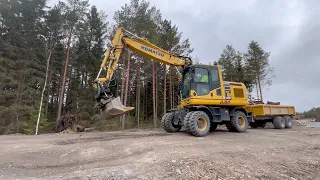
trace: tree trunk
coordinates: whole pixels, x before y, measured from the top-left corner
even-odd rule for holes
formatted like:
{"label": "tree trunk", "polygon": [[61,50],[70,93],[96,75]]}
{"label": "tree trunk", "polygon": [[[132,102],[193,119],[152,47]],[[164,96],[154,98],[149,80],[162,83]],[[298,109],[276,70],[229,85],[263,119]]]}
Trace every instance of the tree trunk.
{"label": "tree trunk", "polygon": [[175,106],[175,94],[176,96],[175,89],[175,83],[173,79],[172,88],[172,108],[176,107]]}
{"label": "tree trunk", "polygon": [[[120,98],[122,103],[124,104],[124,93],[125,77],[125,66],[126,68],[125,63],[126,63],[125,60],[125,55],[121,57],[122,61],[122,72],[121,85]],[[124,115],[120,116],[119,121],[120,119],[121,130],[122,128],[123,116]]]}
{"label": "tree trunk", "polygon": [[35,134],[36,136],[38,133],[39,121],[40,121],[42,106],[44,95],[47,83],[48,75],[49,66],[52,53],[52,51],[50,51],[47,61],[46,71],[45,80],[41,96],[40,105],[38,115],[36,127]]}
{"label": "tree trunk", "polygon": [[158,101],[159,103],[158,96],[158,85],[159,87],[158,82],[159,82],[158,79],[158,73],[157,69],[158,71],[157,65],[159,64],[155,63],[155,72],[154,70],[155,74],[155,116],[157,120],[158,116]]}
{"label": "tree trunk", "polygon": [[138,61],[137,75],[136,92],[136,112],[137,124],[139,130],[140,127],[140,123],[139,119],[140,115],[139,117],[140,111],[140,61],[138,58],[139,63]]}
{"label": "tree trunk", "polygon": [[[127,98],[128,94],[129,82],[130,66],[130,54],[127,54],[126,58],[128,62],[127,66],[126,79],[126,83],[125,81],[126,87],[125,85],[124,101],[124,106],[128,105],[127,104]],[[122,118],[122,130],[126,129],[125,128],[125,122],[126,114],[124,114]]]}
{"label": "tree trunk", "polygon": [[144,111],[145,115],[145,119],[143,120],[147,120],[147,116],[148,114],[147,113],[148,109],[147,106],[148,108],[147,103],[148,102],[147,99],[148,96],[147,95],[148,91],[147,80],[145,80],[145,104],[144,102],[145,106]]}
{"label": "tree trunk", "polygon": [[[26,69],[26,64],[24,63],[21,65],[23,66],[22,70],[23,68],[22,75],[22,81],[19,85],[19,93],[17,101],[18,99],[18,107],[21,107],[22,102],[23,98],[23,90],[26,80],[26,74],[25,76],[26,72],[25,73]],[[16,123],[17,125],[16,132],[19,133],[20,126],[19,125],[19,115],[20,113],[19,108],[16,108],[16,112],[15,110],[16,116]]]}
{"label": "tree trunk", "polygon": [[121,102],[124,103],[124,92],[125,78],[125,66],[126,68],[125,63],[125,57],[122,57],[123,61],[122,59],[123,65],[122,73],[122,77],[121,92]]}
{"label": "tree trunk", "polygon": [[166,64],[162,64],[164,65],[164,91],[163,89],[164,93],[164,97],[163,95],[164,103],[164,115],[166,112]]}
{"label": "tree trunk", "polygon": [[[119,95],[119,85],[120,84],[116,83],[116,97],[120,96]],[[115,72],[118,78],[119,76],[120,78],[119,68],[119,64],[117,67],[117,71]],[[117,80],[116,80],[117,82],[119,81]]]}
{"label": "tree trunk", "polygon": [[258,83],[259,87],[260,97],[261,102],[263,102],[262,92],[261,83],[260,76],[258,76]]}
{"label": "tree trunk", "polygon": [[257,98],[258,102],[260,100],[258,87],[258,83],[256,83],[256,88]]}
{"label": "tree trunk", "polygon": [[172,94],[172,69],[170,65],[169,70],[169,80],[170,84],[169,84],[170,98],[170,108],[172,109],[173,108],[173,104],[172,99],[173,101]]}
{"label": "tree trunk", "polygon": [[155,85],[156,81],[155,83],[155,63],[153,60],[152,64],[153,62],[153,70],[152,77],[152,81],[153,89],[152,87],[153,91],[153,115],[154,127],[155,129],[157,125],[156,116],[156,99],[155,95],[156,97],[155,88],[156,86]]}
{"label": "tree trunk", "polygon": [[50,57],[49,72],[48,83],[48,87],[49,85],[47,92],[47,101],[46,99],[47,105],[46,103],[45,117],[48,118],[48,113],[49,103],[50,91],[50,87],[52,80],[52,73],[53,59],[55,58],[51,58],[51,55]]}
{"label": "tree trunk", "polygon": [[62,84],[59,96],[59,101],[57,117],[56,122],[56,128],[57,130],[58,123],[61,116],[61,111],[64,94],[65,84],[67,71],[69,62],[70,46],[71,36],[68,37],[67,49],[67,53],[65,65],[64,69],[64,73],[63,77]]}

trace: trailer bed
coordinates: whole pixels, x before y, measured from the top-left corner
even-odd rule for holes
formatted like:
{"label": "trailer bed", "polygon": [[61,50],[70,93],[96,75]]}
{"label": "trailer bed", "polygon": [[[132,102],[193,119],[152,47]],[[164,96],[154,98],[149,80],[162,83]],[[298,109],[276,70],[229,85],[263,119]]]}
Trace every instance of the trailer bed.
{"label": "trailer bed", "polygon": [[278,116],[287,116],[285,115],[291,116],[295,116],[296,114],[295,108],[294,106],[280,105],[262,104],[257,104],[253,105],[249,105],[245,107],[245,109],[247,112],[251,112],[253,115],[254,119],[258,119],[262,118]]}

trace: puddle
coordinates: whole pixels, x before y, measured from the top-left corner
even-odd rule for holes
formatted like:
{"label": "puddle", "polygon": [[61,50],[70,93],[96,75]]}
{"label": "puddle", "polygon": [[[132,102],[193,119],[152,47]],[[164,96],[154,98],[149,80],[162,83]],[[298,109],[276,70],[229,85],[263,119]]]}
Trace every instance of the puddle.
{"label": "puddle", "polygon": [[307,127],[316,128],[320,128],[320,122],[309,122],[309,125],[308,123]]}

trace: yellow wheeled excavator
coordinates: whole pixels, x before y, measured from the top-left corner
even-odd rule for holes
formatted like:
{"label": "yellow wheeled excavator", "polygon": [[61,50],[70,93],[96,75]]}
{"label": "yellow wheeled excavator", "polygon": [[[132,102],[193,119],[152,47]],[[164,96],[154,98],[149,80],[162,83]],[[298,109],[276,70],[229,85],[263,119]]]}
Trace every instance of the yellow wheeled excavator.
{"label": "yellow wheeled excavator", "polygon": [[[191,58],[175,55],[151,43],[146,39],[140,37],[122,28],[118,28],[112,41],[111,46],[107,51],[94,84],[97,102],[96,106],[104,117],[109,118],[117,117],[135,108],[133,107],[127,107],[122,104],[119,97],[114,97],[110,90],[110,83],[113,78],[119,59],[126,48],[131,50],[154,61],[163,63],[168,65],[182,68],[181,77],[180,104],[174,109],[168,110],[162,119],[163,128],[168,132],[178,132],[184,126],[186,131],[195,136],[206,136],[210,130],[214,130],[219,124],[226,124],[229,131],[240,132],[246,132],[249,122],[253,121],[252,113],[246,111],[244,106],[248,104],[248,100],[246,88],[244,83],[224,81],[222,77],[222,73],[218,65],[199,65],[193,64]],[[106,72],[105,77],[100,77],[102,70]]]}

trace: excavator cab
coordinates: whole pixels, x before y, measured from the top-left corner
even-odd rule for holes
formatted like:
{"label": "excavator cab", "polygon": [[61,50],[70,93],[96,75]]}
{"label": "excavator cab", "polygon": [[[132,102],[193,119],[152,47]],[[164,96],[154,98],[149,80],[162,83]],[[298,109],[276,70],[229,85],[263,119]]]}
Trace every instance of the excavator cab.
{"label": "excavator cab", "polygon": [[222,75],[222,71],[218,65],[191,65],[184,69],[182,77],[181,92],[181,102],[180,107],[195,106],[219,106],[240,105],[246,105],[247,101],[247,97],[246,88],[244,84],[235,82],[223,81]]}
{"label": "excavator cab", "polygon": [[[213,91],[219,88],[221,89],[221,84],[219,76],[219,71],[218,66],[200,65],[194,65],[186,68],[183,73],[182,84],[181,89],[182,99],[189,99],[190,97],[199,96],[203,96],[208,95]],[[218,92],[218,94],[216,95],[218,95],[222,94]]]}

